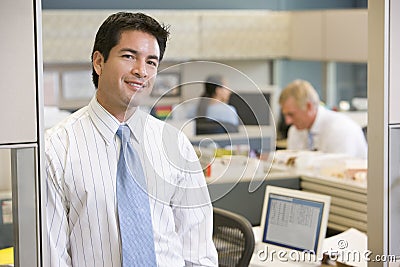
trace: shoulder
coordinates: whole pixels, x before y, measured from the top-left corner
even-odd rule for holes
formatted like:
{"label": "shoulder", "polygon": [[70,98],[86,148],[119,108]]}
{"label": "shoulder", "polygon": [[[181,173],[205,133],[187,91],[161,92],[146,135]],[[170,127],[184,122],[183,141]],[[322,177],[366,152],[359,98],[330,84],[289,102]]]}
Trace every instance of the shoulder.
{"label": "shoulder", "polygon": [[87,107],[84,107],[70,115],[60,122],[51,128],[47,129],[45,132],[45,144],[46,148],[47,148],[52,145],[53,141],[56,140],[66,140],[71,133],[75,125],[83,120],[88,119],[88,116]]}
{"label": "shoulder", "polygon": [[140,118],[140,123],[141,123],[143,128],[145,129],[150,128],[153,130],[158,130],[163,129],[163,128],[166,124],[165,122],[161,120],[142,110],[138,109],[137,112],[139,114],[137,114]]}
{"label": "shoulder", "polygon": [[179,129],[172,125],[166,122],[156,118],[146,112],[140,111],[141,113],[142,120],[145,138],[147,141],[145,146],[153,147],[155,146],[163,148],[165,153],[169,155],[174,154],[179,150],[184,155],[188,153],[187,151],[193,149],[190,141],[181,129]]}
{"label": "shoulder", "polygon": [[365,138],[361,126],[357,124],[357,123],[347,116],[339,112],[330,111],[331,115],[326,119],[321,127],[324,136],[331,140],[337,140],[342,142],[342,144],[346,140],[351,140],[355,143],[364,142]]}
{"label": "shoulder", "polygon": [[141,121],[143,127],[145,131],[149,131],[157,134],[161,137],[165,136],[165,135],[169,136],[173,135],[174,136],[181,135],[184,133],[172,125],[155,117],[148,113],[141,110],[138,110]]}
{"label": "shoulder", "polygon": [[360,126],[354,121],[349,117],[344,114],[335,111],[327,110],[326,113],[327,115],[325,121],[327,125],[327,127],[332,128],[346,128],[361,129],[361,126]]}
{"label": "shoulder", "polygon": [[237,116],[237,112],[235,107],[234,106],[223,103],[216,103],[218,104],[213,104],[208,106],[208,108],[207,112],[213,114],[220,115],[222,114],[226,116]]}
{"label": "shoulder", "polygon": [[237,111],[235,107],[231,105],[226,105],[235,113],[237,113]]}

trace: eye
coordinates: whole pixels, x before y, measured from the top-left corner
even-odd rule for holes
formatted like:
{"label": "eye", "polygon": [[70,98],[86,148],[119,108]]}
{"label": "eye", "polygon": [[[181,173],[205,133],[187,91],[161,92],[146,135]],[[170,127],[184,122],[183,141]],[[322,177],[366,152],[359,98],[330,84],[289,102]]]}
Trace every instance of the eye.
{"label": "eye", "polygon": [[149,60],[147,63],[150,65],[155,66],[153,67],[157,67],[158,66],[158,62],[157,62],[153,60]]}
{"label": "eye", "polygon": [[135,58],[134,55],[130,54],[123,54],[122,57],[128,59],[134,59]]}

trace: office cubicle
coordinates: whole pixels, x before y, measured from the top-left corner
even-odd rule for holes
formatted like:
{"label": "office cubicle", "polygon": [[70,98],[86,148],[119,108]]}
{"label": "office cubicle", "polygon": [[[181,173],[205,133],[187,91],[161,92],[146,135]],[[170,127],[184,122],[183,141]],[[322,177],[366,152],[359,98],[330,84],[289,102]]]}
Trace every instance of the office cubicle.
{"label": "office cubicle", "polygon": [[0,50],[4,51],[0,68],[0,90],[1,94],[0,103],[0,123],[2,127],[0,134],[0,199],[1,205],[0,228],[0,249],[8,248],[2,251],[1,264],[13,264],[20,267],[30,266],[28,267],[44,266],[41,262],[41,225],[40,213],[41,209],[40,166],[40,154],[39,144],[42,138],[40,133],[41,117],[41,80],[42,76],[41,45],[41,0],[28,1],[20,0],[5,0],[1,2],[0,15],[0,30],[2,37],[0,44]]}
{"label": "office cubicle", "polygon": [[277,186],[300,190],[300,178],[294,174],[293,177],[287,177],[278,179],[273,177],[267,178],[257,184],[257,188],[252,188],[251,183],[253,182],[248,180],[236,182],[218,183],[208,184],[208,187],[213,206],[231,211],[246,217],[254,227],[260,225],[262,209],[264,201],[265,189],[267,185]]}

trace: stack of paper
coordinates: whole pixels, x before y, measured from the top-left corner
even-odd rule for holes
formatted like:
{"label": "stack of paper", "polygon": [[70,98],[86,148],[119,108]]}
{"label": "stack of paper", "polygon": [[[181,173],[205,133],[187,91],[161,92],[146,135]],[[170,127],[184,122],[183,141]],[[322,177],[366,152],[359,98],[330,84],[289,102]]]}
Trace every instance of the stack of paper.
{"label": "stack of paper", "polygon": [[328,255],[332,261],[335,261],[346,265],[360,267],[366,267],[368,262],[368,257],[370,257],[370,254],[367,248],[367,235],[354,228],[351,228],[339,234],[325,239],[323,245],[323,252]]}

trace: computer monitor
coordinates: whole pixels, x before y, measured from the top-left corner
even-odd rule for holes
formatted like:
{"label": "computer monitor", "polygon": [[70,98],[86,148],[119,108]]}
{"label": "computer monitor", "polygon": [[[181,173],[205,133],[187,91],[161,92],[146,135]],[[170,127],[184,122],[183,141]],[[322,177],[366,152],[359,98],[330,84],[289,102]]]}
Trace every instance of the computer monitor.
{"label": "computer monitor", "polygon": [[269,108],[271,95],[270,93],[264,93],[256,92],[254,93],[232,93],[230,97],[229,104],[235,107],[243,125],[270,125],[271,115],[270,106]]}
{"label": "computer monitor", "polygon": [[272,186],[267,186],[265,196],[261,221],[262,233],[261,239],[263,244],[267,245],[271,249],[278,251],[286,251],[287,256],[293,255],[293,251],[303,252],[307,251],[308,260],[322,259],[322,247],[326,232],[330,206],[330,196],[297,190],[290,189]]}

